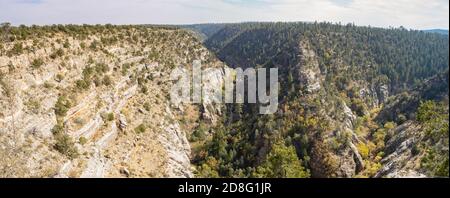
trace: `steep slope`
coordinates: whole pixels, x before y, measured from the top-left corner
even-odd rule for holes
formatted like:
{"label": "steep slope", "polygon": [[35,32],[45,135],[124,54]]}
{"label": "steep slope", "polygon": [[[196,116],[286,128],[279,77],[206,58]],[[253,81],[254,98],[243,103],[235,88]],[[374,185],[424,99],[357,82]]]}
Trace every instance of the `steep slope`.
{"label": "steep slope", "polygon": [[448,155],[448,121],[448,93],[449,77],[447,71],[428,80],[419,86],[405,93],[396,96],[389,100],[378,116],[381,122],[394,121],[400,125],[388,131],[387,130],[386,145],[384,152],[386,157],[381,160],[383,167],[374,177],[425,177],[429,176],[442,177],[448,177],[449,168]]}
{"label": "steep slope", "polygon": [[193,177],[190,161],[190,147],[186,137],[200,118],[199,106],[187,105],[181,109],[171,106],[169,95],[172,82],[169,77],[172,69],[180,65],[187,67],[195,60],[201,60],[205,65],[212,66],[220,64],[197,40],[185,31],[172,28],[132,26],[69,26],[21,27],[2,27],[3,42],[0,46],[0,155],[1,177]]}
{"label": "steep slope", "polygon": [[[223,120],[224,126],[216,130],[221,132],[214,136],[205,147],[200,150],[195,162],[200,168],[199,175],[206,176],[241,177],[262,177],[275,174],[266,171],[269,162],[270,168],[293,173],[292,175],[280,174],[274,176],[285,177],[309,174],[297,174],[302,168],[297,171],[290,169],[288,164],[279,164],[274,168],[270,161],[270,157],[279,150],[272,145],[284,144],[287,150],[294,146],[299,161],[310,173],[312,177],[373,177],[385,165],[385,145],[393,147],[388,140],[386,133],[402,123],[383,122],[377,119],[385,113],[393,111],[383,107],[390,97],[411,89],[439,73],[448,71],[448,37],[439,35],[401,29],[385,29],[337,25],[326,23],[247,23],[243,24],[227,24],[203,43],[230,67],[247,67],[280,68],[280,108],[276,114],[266,116],[257,114],[257,105],[227,105],[228,116]],[[440,86],[448,90],[448,84]],[[417,129],[419,134],[424,130]],[[377,114],[381,109],[383,114]],[[430,89],[437,91],[437,87]]]}

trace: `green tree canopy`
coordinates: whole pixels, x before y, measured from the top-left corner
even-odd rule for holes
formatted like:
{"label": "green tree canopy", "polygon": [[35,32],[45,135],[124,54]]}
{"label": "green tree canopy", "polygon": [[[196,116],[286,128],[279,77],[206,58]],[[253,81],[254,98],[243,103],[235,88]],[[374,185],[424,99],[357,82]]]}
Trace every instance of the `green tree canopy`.
{"label": "green tree canopy", "polygon": [[310,177],[310,175],[301,164],[301,160],[299,160],[296,154],[295,148],[292,146],[286,146],[284,141],[280,141],[272,146],[272,148],[265,162],[261,166],[257,168],[256,177],[282,178],[306,178]]}

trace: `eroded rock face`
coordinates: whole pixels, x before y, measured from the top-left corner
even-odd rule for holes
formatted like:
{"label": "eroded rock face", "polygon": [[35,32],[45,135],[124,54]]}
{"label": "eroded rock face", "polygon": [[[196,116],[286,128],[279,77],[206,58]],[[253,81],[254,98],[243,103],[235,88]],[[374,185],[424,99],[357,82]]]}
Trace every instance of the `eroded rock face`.
{"label": "eroded rock face", "polygon": [[300,85],[303,86],[306,93],[312,93],[316,92],[321,89],[321,85],[322,77],[319,65],[315,52],[310,48],[310,44],[303,40],[300,44],[300,62],[298,66],[297,66],[299,74]]}
{"label": "eroded rock face", "polygon": [[[137,35],[138,42],[130,42],[130,38],[121,40],[117,43],[99,44],[105,33],[92,33],[82,40],[62,32],[50,35],[42,36],[43,45],[37,46],[30,40],[23,41],[23,45],[35,50],[11,57],[0,53],[0,63],[2,74],[0,89],[0,142],[2,146],[0,150],[0,166],[7,170],[1,177],[173,177],[193,177],[190,161],[191,150],[187,137],[195,120],[180,125],[180,119],[183,115],[182,111],[174,112],[169,103],[168,93],[172,83],[169,79],[171,65],[183,65],[187,67],[192,64],[191,60],[201,60],[205,67],[216,65],[219,61],[213,58],[208,51],[190,35],[181,30],[149,29],[140,29],[131,28],[127,30],[119,29],[112,34]],[[58,124],[64,125],[59,132],[65,134],[78,152],[77,157],[69,157],[53,148],[57,140],[52,130]],[[56,115],[55,106],[62,95],[70,101],[70,106],[65,109],[64,115]],[[204,112],[206,117],[212,121],[218,120],[215,114],[220,113],[220,108],[207,101],[209,112]],[[211,86],[216,88],[223,71],[208,77],[212,82]],[[43,63],[39,68],[31,68],[31,62],[37,58],[41,58]],[[57,56],[50,58],[51,54],[58,49],[62,49],[62,57]],[[91,45],[95,41],[102,50],[82,47]],[[68,46],[63,46],[56,39],[69,42]],[[85,86],[83,81],[90,77],[89,84]],[[15,43],[9,43],[5,46],[8,50]],[[151,39],[158,36],[172,39]],[[8,68],[10,63],[14,66],[14,71]],[[155,57],[155,54],[164,54],[164,57]],[[88,67],[94,69],[87,72]]]}
{"label": "eroded rock face", "polygon": [[[314,51],[310,49],[309,43],[303,40],[300,44],[300,61],[298,66],[300,85],[303,89],[304,99],[315,100],[320,100],[322,106],[316,106],[315,111],[319,114],[318,116],[326,122],[329,127],[329,131],[324,132],[321,134],[316,134],[311,139],[319,139],[323,140],[315,144],[320,145],[320,149],[325,149],[316,152],[323,152],[323,154],[312,154],[312,160],[314,165],[311,165],[312,173],[314,177],[353,177],[364,169],[364,162],[358,150],[355,145],[362,142],[355,133],[354,128],[356,123],[357,117],[347,104],[343,101],[336,101],[338,102],[329,101],[324,97],[326,90],[321,86],[324,82],[324,78],[322,74]],[[314,153],[317,151],[311,151]]]}
{"label": "eroded rock face", "polygon": [[421,133],[421,126],[411,121],[409,121],[399,126],[398,125],[391,133],[395,135],[386,143],[386,150],[385,148],[386,155],[381,162],[383,166],[379,172],[374,177],[386,177],[390,178],[407,177],[426,177],[423,173],[418,172],[420,161],[418,153],[414,153],[414,147],[422,140]]}
{"label": "eroded rock face", "polygon": [[[222,87],[224,87],[224,83],[225,69],[220,69],[214,68],[216,69],[208,69],[203,72],[203,89],[204,89],[202,105],[203,109],[202,115],[204,119],[208,121],[212,124],[216,124],[218,117],[223,114],[221,111],[223,106],[222,105],[224,102],[222,90]],[[218,90],[220,92],[214,92]],[[232,70],[227,70],[230,72]]]}
{"label": "eroded rock face", "polygon": [[338,112],[342,112],[342,120],[333,120],[330,122],[333,126],[337,127],[336,132],[333,136],[328,136],[328,138],[342,138],[342,136],[347,137],[343,140],[346,141],[337,151],[336,155],[339,160],[339,166],[336,172],[336,177],[344,177],[348,178],[353,177],[358,173],[364,169],[364,161],[355,145],[361,143],[360,139],[354,131],[354,127],[356,123],[356,117],[348,106],[342,101],[340,109]]}
{"label": "eroded rock face", "polygon": [[336,173],[336,177],[340,177],[349,178],[353,177],[356,173],[362,169],[360,161],[361,157],[357,151],[356,147],[350,141],[350,149],[348,148],[341,150],[338,155],[339,156],[339,167]]}
{"label": "eroded rock face", "polygon": [[119,115],[119,119],[118,123],[119,121],[119,126],[120,130],[125,131],[127,127],[128,124],[127,123],[125,116],[122,114]]}
{"label": "eroded rock face", "polygon": [[359,84],[363,86],[358,89],[360,89],[359,93],[359,97],[363,99],[370,108],[376,108],[381,106],[386,103],[390,94],[389,90],[389,86],[385,84],[381,84],[379,83],[372,85],[367,85],[367,83],[361,82]]}
{"label": "eroded rock face", "polygon": [[384,85],[380,85],[377,90],[378,92],[378,102],[379,104],[383,104],[386,103],[389,96],[389,89],[388,85],[382,84]]}
{"label": "eroded rock face", "polygon": [[181,131],[179,125],[175,124],[173,125],[169,125],[161,129],[166,132],[158,137],[160,141],[166,150],[168,156],[167,173],[169,177],[183,177],[190,178],[194,176],[191,169],[190,159],[190,155],[191,149],[185,133]]}

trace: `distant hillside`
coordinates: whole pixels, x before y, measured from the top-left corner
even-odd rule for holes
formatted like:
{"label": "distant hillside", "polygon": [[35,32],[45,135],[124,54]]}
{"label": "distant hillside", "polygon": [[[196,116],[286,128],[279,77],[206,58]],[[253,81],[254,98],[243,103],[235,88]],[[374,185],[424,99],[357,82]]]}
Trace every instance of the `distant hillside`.
{"label": "distant hillside", "polygon": [[424,30],[425,32],[436,33],[444,35],[449,35],[449,30],[439,29],[432,29],[428,30]]}
{"label": "distant hillside", "polygon": [[196,24],[192,25],[185,25],[179,26],[179,27],[193,31],[194,31],[201,40],[205,40],[218,32],[227,25],[225,24]]}

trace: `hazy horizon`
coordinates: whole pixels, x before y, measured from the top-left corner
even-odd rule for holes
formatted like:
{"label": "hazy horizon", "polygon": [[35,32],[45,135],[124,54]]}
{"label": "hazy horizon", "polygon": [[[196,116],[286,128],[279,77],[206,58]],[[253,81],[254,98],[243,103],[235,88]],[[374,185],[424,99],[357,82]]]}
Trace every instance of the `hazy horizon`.
{"label": "hazy horizon", "polygon": [[269,22],[328,22],[345,24],[350,23],[360,26],[368,26],[385,28],[402,26],[408,29],[426,30],[431,29],[449,29],[449,0],[398,0],[394,1],[384,0],[377,1],[365,0],[317,0],[313,1],[301,0],[164,0],[99,0],[95,1],[83,0],[76,1],[66,0],[0,0],[0,22],[9,22],[15,25],[88,24],[144,24],[167,25],[179,25],[213,23]]}

